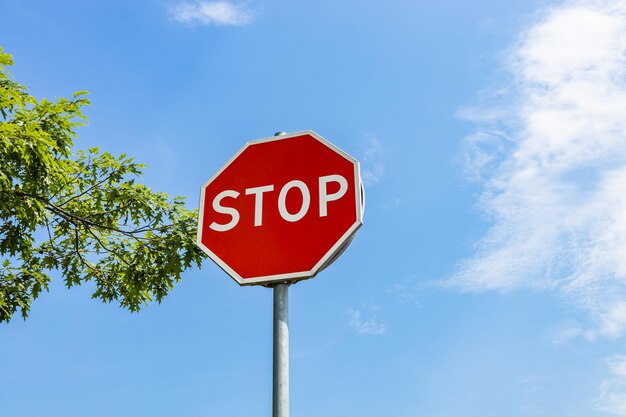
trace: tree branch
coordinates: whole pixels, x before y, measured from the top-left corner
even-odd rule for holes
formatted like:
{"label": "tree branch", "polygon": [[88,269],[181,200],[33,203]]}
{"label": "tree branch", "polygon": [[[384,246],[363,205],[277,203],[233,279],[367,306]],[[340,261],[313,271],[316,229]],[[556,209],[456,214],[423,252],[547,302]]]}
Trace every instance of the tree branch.
{"label": "tree branch", "polygon": [[59,207],[63,206],[72,201],[83,196],[84,195],[88,193],[95,188],[101,185],[105,182],[109,180],[114,174],[118,172],[118,170],[115,170],[112,172],[105,178],[100,181],[79,194],[73,196],[67,200],[57,205]]}
{"label": "tree branch", "polygon": [[79,232],[77,228],[74,229],[75,233],[75,252],[83,264],[87,266],[90,270],[92,270],[97,277],[100,277],[101,272],[85,259],[84,258],[80,252],[79,243]]}

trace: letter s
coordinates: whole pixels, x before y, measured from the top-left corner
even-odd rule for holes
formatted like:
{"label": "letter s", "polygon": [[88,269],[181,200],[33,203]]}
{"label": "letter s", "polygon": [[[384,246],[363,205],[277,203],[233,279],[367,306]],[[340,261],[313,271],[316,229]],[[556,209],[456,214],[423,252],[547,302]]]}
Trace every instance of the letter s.
{"label": "letter s", "polygon": [[229,230],[233,228],[238,224],[240,217],[239,212],[235,208],[222,206],[221,204],[221,200],[227,197],[233,198],[237,198],[239,195],[239,193],[233,190],[225,190],[217,195],[214,199],[212,205],[215,212],[222,214],[226,214],[231,216],[231,221],[225,224],[221,224],[214,222],[209,225],[209,228],[219,232],[224,232]]}

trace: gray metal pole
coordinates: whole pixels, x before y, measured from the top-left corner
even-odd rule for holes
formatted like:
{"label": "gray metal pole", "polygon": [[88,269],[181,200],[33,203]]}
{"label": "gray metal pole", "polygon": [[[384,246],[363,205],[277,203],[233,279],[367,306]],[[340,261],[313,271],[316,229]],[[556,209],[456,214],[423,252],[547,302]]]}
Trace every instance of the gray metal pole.
{"label": "gray metal pole", "polygon": [[[289,417],[289,333],[288,310],[288,284],[282,283],[274,285],[273,320],[273,408],[272,417]],[[287,133],[280,131],[273,136],[281,136]]]}
{"label": "gray metal pole", "polygon": [[273,324],[273,410],[272,417],[289,417],[289,335],[288,312],[288,284],[281,283],[274,286],[274,298],[273,311],[274,315]]}

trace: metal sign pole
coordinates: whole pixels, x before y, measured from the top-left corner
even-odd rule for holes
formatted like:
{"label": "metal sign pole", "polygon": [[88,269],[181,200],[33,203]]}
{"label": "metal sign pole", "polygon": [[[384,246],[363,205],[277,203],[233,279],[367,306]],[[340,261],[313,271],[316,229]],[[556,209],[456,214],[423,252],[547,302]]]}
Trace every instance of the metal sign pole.
{"label": "metal sign pole", "polygon": [[[272,417],[289,417],[289,332],[288,309],[288,289],[289,285],[285,283],[281,283],[274,286],[273,314],[273,407]],[[273,136],[281,136],[287,133],[280,131]]]}
{"label": "metal sign pole", "polygon": [[282,283],[274,286],[273,323],[273,410],[272,417],[289,417],[289,335],[288,312],[288,284]]}

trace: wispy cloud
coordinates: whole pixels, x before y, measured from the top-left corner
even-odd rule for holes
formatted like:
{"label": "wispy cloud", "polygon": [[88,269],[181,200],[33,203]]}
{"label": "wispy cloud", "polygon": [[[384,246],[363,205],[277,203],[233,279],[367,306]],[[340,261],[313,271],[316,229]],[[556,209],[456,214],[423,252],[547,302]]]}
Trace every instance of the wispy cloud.
{"label": "wispy cloud", "polygon": [[595,403],[596,407],[602,411],[621,416],[626,416],[626,356],[622,355],[611,356],[605,361],[610,373],[610,377],[604,380],[601,385],[600,394]]}
{"label": "wispy cloud", "polygon": [[370,306],[360,310],[350,308],[347,312],[350,318],[349,325],[355,330],[357,334],[366,335],[385,335],[388,331],[388,326],[377,318],[377,313],[379,309],[377,306]]}
{"label": "wispy cloud", "polygon": [[376,136],[370,135],[367,139],[367,146],[361,156],[362,167],[362,171],[361,173],[363,181],[366,185],[372,185],[381,181],[385,173],[385,166],[383,160],[384,151],[382,144]]}
{"label": "wispy cloud", "polygon": [[428,288],[428,284],[425,284],[426,281],[420,281],[418,285],[413,282],[414,278],[413,276],[411,280],[407,279],[402,282],[396,283],[387,288],[387,292],[397,297],[402,302],[412,304],[418,306],[420,305],[420,300],[422,295]]}
{"label": "wispy cloud", "polygon": [[213,2],[206,1],[192,3],[186,2],[180,3],[172,7],[171,12],[174,19],[182,23],[192,24],[213,25],[226,25],[237,26],[251,23],[253,19],[253,15],[251,11],[247,9],[242,5],[224,1],[215,1]]}
{"label": "wispy cloud", "polygon": [[588,340],[595,338],[595,332],[586,330],[582,327],[578,325],[571,325],[553,332],[552,337],[552,343],[557,346],[569,343],[571,340],[582,337]]}
{"label": "wispy cloud", "polygon": [[479,206],[492,222],[491,228],[477,244],[475,256],[462,262],[447,283],[467,291],[506,290],[525,287],[555,291],[592,313],[597,325],[592,331],[578,331],[590,339],[599,336],[618,337],[626,331],[626,0],[566,1],[546,11],[520,38],[510,52],[508,64],[511,75],[504,88],[495,88],[476,105],[460,113],[476,123],[478,131],[467,139],[469,167],[473,178],[482,182],[484,189]]}
{"label": "wispy cloud", "polygon": [[386,203],[382,204],[382,208],[386,210],[390,210],[395,209],[399,207],[404,203],[404,199],[400,197],[397,197],[393,199]]}

